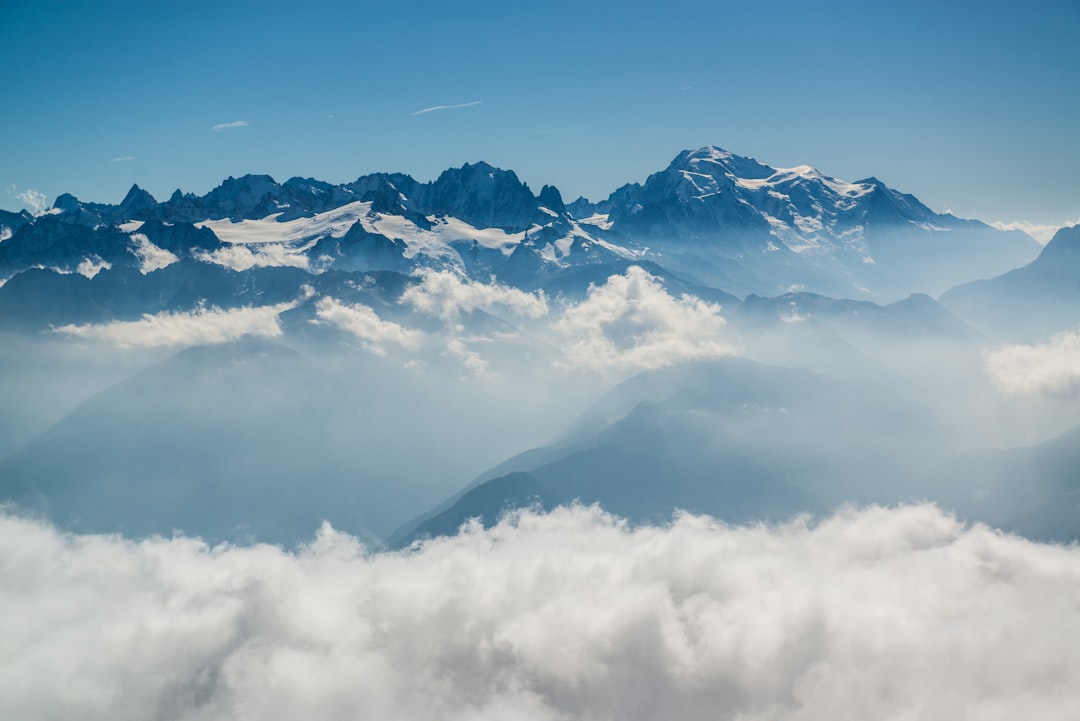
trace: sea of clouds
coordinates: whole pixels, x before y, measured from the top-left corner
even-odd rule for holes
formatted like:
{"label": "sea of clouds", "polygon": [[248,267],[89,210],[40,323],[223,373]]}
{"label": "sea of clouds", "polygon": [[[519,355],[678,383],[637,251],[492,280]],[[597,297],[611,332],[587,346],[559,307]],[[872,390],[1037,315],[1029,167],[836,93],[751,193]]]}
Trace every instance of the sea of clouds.
{"label": "sea of clouds", "polygon": [[729,527],[704,516],[681,515],[664,527],[633,527],[595,508],[564,508],[547,515],[521,512],[487,531],[467,526],[460,534],[397,553],[375,552],[325,525],[308,545],[291,551],[267,545],[209,547],[198,539],[78,535],[6,512],[0,524],[0,718],[33,719],[450,719],[831,719],[1064,719],[1080,704],[1080,548],[1039,544],[981,526],[967,527],[932,505],[841,510],[827,520],[774,526]]}

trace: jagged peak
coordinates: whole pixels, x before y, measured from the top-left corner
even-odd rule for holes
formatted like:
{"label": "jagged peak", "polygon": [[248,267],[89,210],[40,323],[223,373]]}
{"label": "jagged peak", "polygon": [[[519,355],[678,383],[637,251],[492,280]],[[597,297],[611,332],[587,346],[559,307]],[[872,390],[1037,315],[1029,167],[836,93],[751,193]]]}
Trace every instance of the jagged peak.
{"label": "jagged peak", "polygon": [[527,187],[525,183],[521,181],[513,170],[505,170],[484,161],[479,161],[475,163],[466,163],[459,168],[453,168],[443,171],[435,182],[436,185],[461,177],[472,179],[487,176],[493,181],[499,181],[510,182]]}
{"label": "jagged peak", "polygon": [[329,183],[312,178],[305,178],[298,176],[294,176],[285,181],[282,185],[306,191],[325,192],[329,191],[334,187]]}
{"label": "jagged peak", "polygon": [[129,208],[137,205],[141,206],[156,205],[157,201],[149,192],[143,189],[137,184],[133,184],[121,202],[121,207]]}
{"label": "jagged peak", "polygon": [[540,205],[558,213],[566,213],[566,208],[560,192],[555,186],[545,184],[541,190],[537,197]]}

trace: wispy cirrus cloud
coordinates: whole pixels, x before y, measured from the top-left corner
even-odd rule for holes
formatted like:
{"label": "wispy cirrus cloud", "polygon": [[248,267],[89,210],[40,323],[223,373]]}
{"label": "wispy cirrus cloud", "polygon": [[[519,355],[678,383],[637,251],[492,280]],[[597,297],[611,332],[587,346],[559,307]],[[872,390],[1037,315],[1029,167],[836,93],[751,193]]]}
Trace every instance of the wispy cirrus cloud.
{"label": "wispy cirrus cloud", "polygon": [[238,120],[214,125],[211,129],[216,132],[220,132],[224,130],[237,128],[248,127],[251,123],[247,120]]}
{"label": "wispy cirrus cloud", "polygon": [[412,116],[416,116],[432,112],[445,110],[465,108],[476,106],[483,102],[478,100],[470,102],[457,104],[441,105],[433,106],[416,111],[410,114]]}
{"label": "wispy cirrus cloud", "polygon": [[112,163],[121,163],[133,161],[136,159],[136,156],[128,155],[126,156],[122,156],[111,158],[110,161]]}

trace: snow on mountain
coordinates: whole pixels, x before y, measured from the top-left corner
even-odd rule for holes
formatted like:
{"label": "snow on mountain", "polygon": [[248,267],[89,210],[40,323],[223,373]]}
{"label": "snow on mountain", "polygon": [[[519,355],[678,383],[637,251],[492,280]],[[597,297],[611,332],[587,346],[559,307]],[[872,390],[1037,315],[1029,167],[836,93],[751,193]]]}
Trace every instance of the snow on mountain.
{"label": "snow on mountain", "polygon": [[681,152],[668,167],[639,184],[624,185],[599,204],[580,199],[566,206],[558,189],[545,185],[536,196],[515,173],[480,162],[445,171],[434,181],[422,184],[405,174],[376,173],[339,186],[309,178],[292,178],[283,184],[266,175],[231,177],[202,197],[177,192],[161,204],[136,184],[119,205],[87,203],[63,193],[47,216],[0,216],[0,279],[34,266],[73,272],[109,264],[148,269],[185,257],[238,270],[268,266],[291,266],[315,273],[330,270],[413,272],[425,268],[450,268],[482,281],[493,277],[518,286],[533,286],[571,268],[628,261],[650,261],[696,284],[743,294],[776,294],[799,290],[888,302],[919,291],[936,294],[961,282],[996,275],[1032,260],[1039,246],[1028,237],[933,212],[913,197],[893,190],[874,178],[853,182],[836,179],[805,165],[778,169],[714,146]]}
{"label": "snow on mountain", "polygon": [[738,291],[772,294],[792,289],[811,289],[844,297],[868,297],[877,300],[899,299],[914,291],[938,293],[949,287],[949,279],[1000,273],[1030,260],[1038,250],[1036,243],[1021,234],[1005,235],[981,223],[935,213],[912,196],[894,191],[873,177],[853,183],[838,179],[805,165],[778,169],[713,146],[680,153],[665,170],[650,175],[643,184],[624,185],[599,204],[576,201],[571,206],[580,222],[594,232],[620,236],[632,243],[651,248],[650,258],[693,279]]}
{"label": "snow on mountain", "polygon": [[[315,249],[319,240],[346,238],[354,226],[359,226],[367,235],[378,236],[403,243],[402,256],[408,260],[424,259],[457,266],[463,265],[461,253],[473,248],[494,251],[508,259],[516,247],[527,240],[530,232],[534,234],[553,227],[557,214],[544,225],[533,223],[520,232],[510,232],[499,227],[476,227],[457,217],[430,215],[423,226],[402,215],[384,214],[374,211],[373,202],[356,201],[326,212],[290,220],[281,220],[279,212],[258,220],[207,219],[193,224],[198,228],[207,228],[225,243],[239,245],[283,244],[292,255]],[[632,257],[632,253],[613,244],[595,238],[583,230],[578,222],[568,221],[556,237],[539,248],[538,253],[545,260],[556,264],[569,256],[575,244],[593,243],[623,257]],[[318,254],[313,260],[316,266],[326,266]]]}
{"label": "snow on mountain", "polygon": [[596,220],[629,234],[674,235],[686,238],[761,234],[756,244],[768,249],[770,236],[788,249],[801,254],[829,254],[840,250],[857,253],[864,262],[873,262],[864,242],[865,224],[874,209],[868,203],[868,196],[882,192],[904,211],[893,218],[925,228],[936,215],[926,207],[872,179],[852,183],[832,178],[807,165],[777,169],[710,146],[680,153],[665,170],[650,176],[643,185],[627,185],[615,192],[607,202],[611,209]]}
{"label": "snow on mountain", "polygon": [[280,211],[258,220],[249,219],[233,220],[228,218],[215,220],[207,219],[194,223],[195,227],[208,228],[222,241],[233,244],[284,243],[301,247],[319,238],[327,236],[340,237],[365,214],[370,211],[371,204],[357,201],[326,212],[316,214],[312,216],[282,221]]}

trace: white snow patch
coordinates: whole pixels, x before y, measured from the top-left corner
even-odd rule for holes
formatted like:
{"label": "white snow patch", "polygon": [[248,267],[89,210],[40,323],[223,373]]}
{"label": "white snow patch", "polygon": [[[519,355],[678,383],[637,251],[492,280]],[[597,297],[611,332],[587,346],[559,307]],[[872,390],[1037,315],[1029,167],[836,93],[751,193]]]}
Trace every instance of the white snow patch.
{"label": "white snow patch", "polygon": [[429,217],[432,224],[431,230],[423,229],[404,216],[374,213],[370,202],[356,201],[314,216],[286,221],[278,221],[279,213],[259,220],[206,220],[195,225],[209,228],[224,242],[235,244],[290,244],[297,250],[324,237],[342,238],[356,222],[367,232],[401,240],[406,244],[405,258],[412,258],[421,253],[433,258],[448,258],[456,261],[459,257],[451,244],[457,242],[471,243],[474,239],[480,247],[498,250],[508,257],[524,237],[524,233],[510,233],[498,228],[478,229],[459,219]]}
{"label": "white snow patch", "polygon": [[[550,263],[557,264],[558,262],[557,248],[550,243],[547,243],[539,252],[540,257],[545,261]],[[560,252],[563,257],[569,252],[569,247]]]}
{"label": "white snow patch", "polygon": [[139,230],[144,225],[144,221],[138,220],[134,220],[118,225],[117,227],[121,232],[128,233],[133,233]]}
{"label": "white snow patch", "polygon": [[566,257],[570,252],[576,235],[572,232],[557,240],[554,245],[557,250],[560,257]]}
{"label": "white snow patch", "polygon": [[479,229],[459,219],[451,217],[439,218],[431,217],[432,226],[429,231],[421,228],[402,216],[386,215],[376,215],[371,218],[363,218],[364,226],[367,231],[403,240],[407,246],[405,257],[411,258],[422,252],[431,257],[459,257],[450,244],[457,242],[471,243],[474,239],[480,247],[497,250],[507,257],[525,237],[525,233],[509,233],[499,228]]}
{"label": "white snow patch", "polygon": [[610,230],[612,226],[612,223],[609,219],[609,214],[602,214],[598,213],[588,217],[576,221],[581,224],[590,225],[601,228],[603,230]]}
{"label": "white snow patch", "polygon": [[696,197],[704,197],[714,195],[718,192],[719,185],[714,176],[707,174],[682,170],[680,172],[683,178],[692,185],[696,192]]}
{"label": "white snow patch", "polygon": [[748,179],[735,176],[731,176],[734,180],[737,186],[745,189],[754,190],[759,190],[771,184],[769,179]]}
{"label": "white snow patch", "polygon": [[195,223],[196,227],[210,228],[222,242],[237,244],[262,243],[289,243],[297,245],[324,237],[342,237],[362,217],[371,211],[371,203],[357,201],[313,216],[278,222],[279,212],[259,220],[247,219],[235,222],[228,219],[203,221]]}

